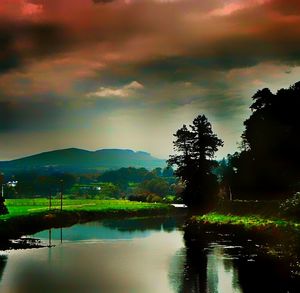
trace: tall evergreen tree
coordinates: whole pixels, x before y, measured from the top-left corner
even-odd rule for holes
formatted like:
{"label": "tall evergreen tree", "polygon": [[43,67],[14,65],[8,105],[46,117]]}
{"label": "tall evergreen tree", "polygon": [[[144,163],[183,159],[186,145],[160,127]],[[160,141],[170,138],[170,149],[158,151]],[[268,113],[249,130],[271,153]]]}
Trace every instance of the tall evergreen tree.
{"label": "tall evergreen tree", "polygon": [[170,157],[168,164],[177,166],[175,173],[185,184],[185,189],[183,193],[183,201],[190,207],[197,207],[206,208],[213,202],[213,198],[217,191],[218,184],[216,176],[211,172],[216,163],[213,159],[215,153],[221,145],[223,147],[223,141],[221,140],[213,133],[211,125],[204,115],[200,115],[195,118],[189,128],[185,125],[177,131],[174,135],[176,139],[173,143],[176,154]]}

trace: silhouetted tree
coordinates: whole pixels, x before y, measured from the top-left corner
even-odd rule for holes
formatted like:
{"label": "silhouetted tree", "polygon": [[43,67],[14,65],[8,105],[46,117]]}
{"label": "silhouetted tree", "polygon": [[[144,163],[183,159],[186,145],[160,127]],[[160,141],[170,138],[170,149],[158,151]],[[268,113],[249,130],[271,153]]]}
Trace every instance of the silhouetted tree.
{"label": "silhouetted tree", "polygon": [[244,184],[238,188],[243,189],[244,193],[254,194],[256,198],[270,198],[281,197],[283,194],[296,191],[300,180],[300,156],[299,147],[300,139],[299,135],[300,131],[300,117],[299,113],[300,105],[300,82],[299,82],[287,89],[281,89],[275,95],[268,89],[259,90],[252,98],[253,102],[250,108],[252,112],[251,117],[244,122],[245,130],[242,136],[242,143],[243,149],[236,161],[237,173],[235,180]]}
{"label": "silhouetted tree", "polygon": [[174,142],[174,149],[177,154],[170,157],[168,161],[170,166],[175,165],[177,166],[175,173],[185,184],[185,188],[183,194],[183,201],[190,207],[199,207],[206,208],[213,202],[214,196],[217,192],[218,187],[217,178],[212,172],[212,168],[217,164],[213,159],[215,153],[223,143],[213,132],[210,124],[204,115],[200,115],[195,118],[189,128],[185,125],[173,135],[177,138]]}

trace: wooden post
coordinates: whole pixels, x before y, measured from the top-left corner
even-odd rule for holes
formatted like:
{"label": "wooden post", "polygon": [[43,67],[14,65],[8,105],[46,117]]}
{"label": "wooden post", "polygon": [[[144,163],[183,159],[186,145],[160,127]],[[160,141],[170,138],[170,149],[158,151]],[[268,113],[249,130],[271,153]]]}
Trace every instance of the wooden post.
{"label": "wooden post", "polygon": [[233,200],[232,193],[230,186],[228,186],[229,188],[229,196],[231,202]]}
{"label": "wooden post", "polygon": [[60,180],[61,185],[60,188],[61,188],[60,193],[61,208],[61,212],[62,211],[63,207],[63,180]]}

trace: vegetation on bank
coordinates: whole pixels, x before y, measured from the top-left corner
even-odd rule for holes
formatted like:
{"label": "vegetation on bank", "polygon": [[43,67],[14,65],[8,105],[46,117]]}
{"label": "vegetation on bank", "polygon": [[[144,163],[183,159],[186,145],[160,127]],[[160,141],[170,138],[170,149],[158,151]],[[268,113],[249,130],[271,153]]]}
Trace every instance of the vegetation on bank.
{"label": "vegetation on bank", "polygon": [[300,230],[300,223],[284,219],[274,218],[266,218],[262,216],[256,215],[245,215],[245,216],[226,214],[222,214],[213,212],[207,214],[195,216],[191,217],[191,221],[197,222],[200,224],[228,225],[232,225],[241,227],[247,229],[255,229],[266,230],[270,228],[274,228],[289,229],[291,228]]}
{"label": "vegetation on bank", "polygon": [[[169,205],[158,203],[148,203],[136,202],[125,200],[73,200],[67,199],[63,201],[63,211],[74,212],[85,212],[110,213],[119,212],[133,212],[131,213],[147,211],[145,212],[154,211],[167,211],[171,209]],[[60,211],[60,200],[52,200],[51,206],[51,210],[49,210],[49,200],[40,198],[41,199],[12,199],[6,200],[6,204],[10,214],[0,216],[0,221],[22,216],[29,216],[39,214],[43,214]]]}
{"label": "vegetation on bank", "polygon": [[298,219],[300,219],[300,192],[296,192],[291,198],[289,198],[281,203],[280,208],[281,213],[288,216]]}

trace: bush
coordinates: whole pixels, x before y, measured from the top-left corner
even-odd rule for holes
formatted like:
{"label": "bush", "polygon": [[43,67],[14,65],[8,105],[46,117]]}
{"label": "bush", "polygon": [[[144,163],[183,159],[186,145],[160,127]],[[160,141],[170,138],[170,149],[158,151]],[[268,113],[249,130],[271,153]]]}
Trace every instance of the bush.
{"label": "bush", "polygon": [[168,195],[164,197],[163,200],[164,203],[171,203],[169,204],[174,203],[175,203],[176,199],[176,196],[172,195]]}
{"label": "bush", "polygon": [[149,202],[151,203],[156,202],[163,202],[162,197],[161,197],[156,194],[151,193],[147,192],[148,193],[143,192],[145,193],[133,194],[131,195],[127,198],[131,201]]}
{"label": "bush", "polygon": [[158,203],[156,202],[160,203],[163,202],[162,197],[158,196],[160,195],[153,194],[151,194],[147,196],[147,200],[145,201],[152,203]]}
{"label": "bush", "polygon": [[280,206],[280,212],[285,215],[291,216],[299,219],[300,217],[300,192],[297,192],[295,195],[290,198],[289,198],[283,202]]}

